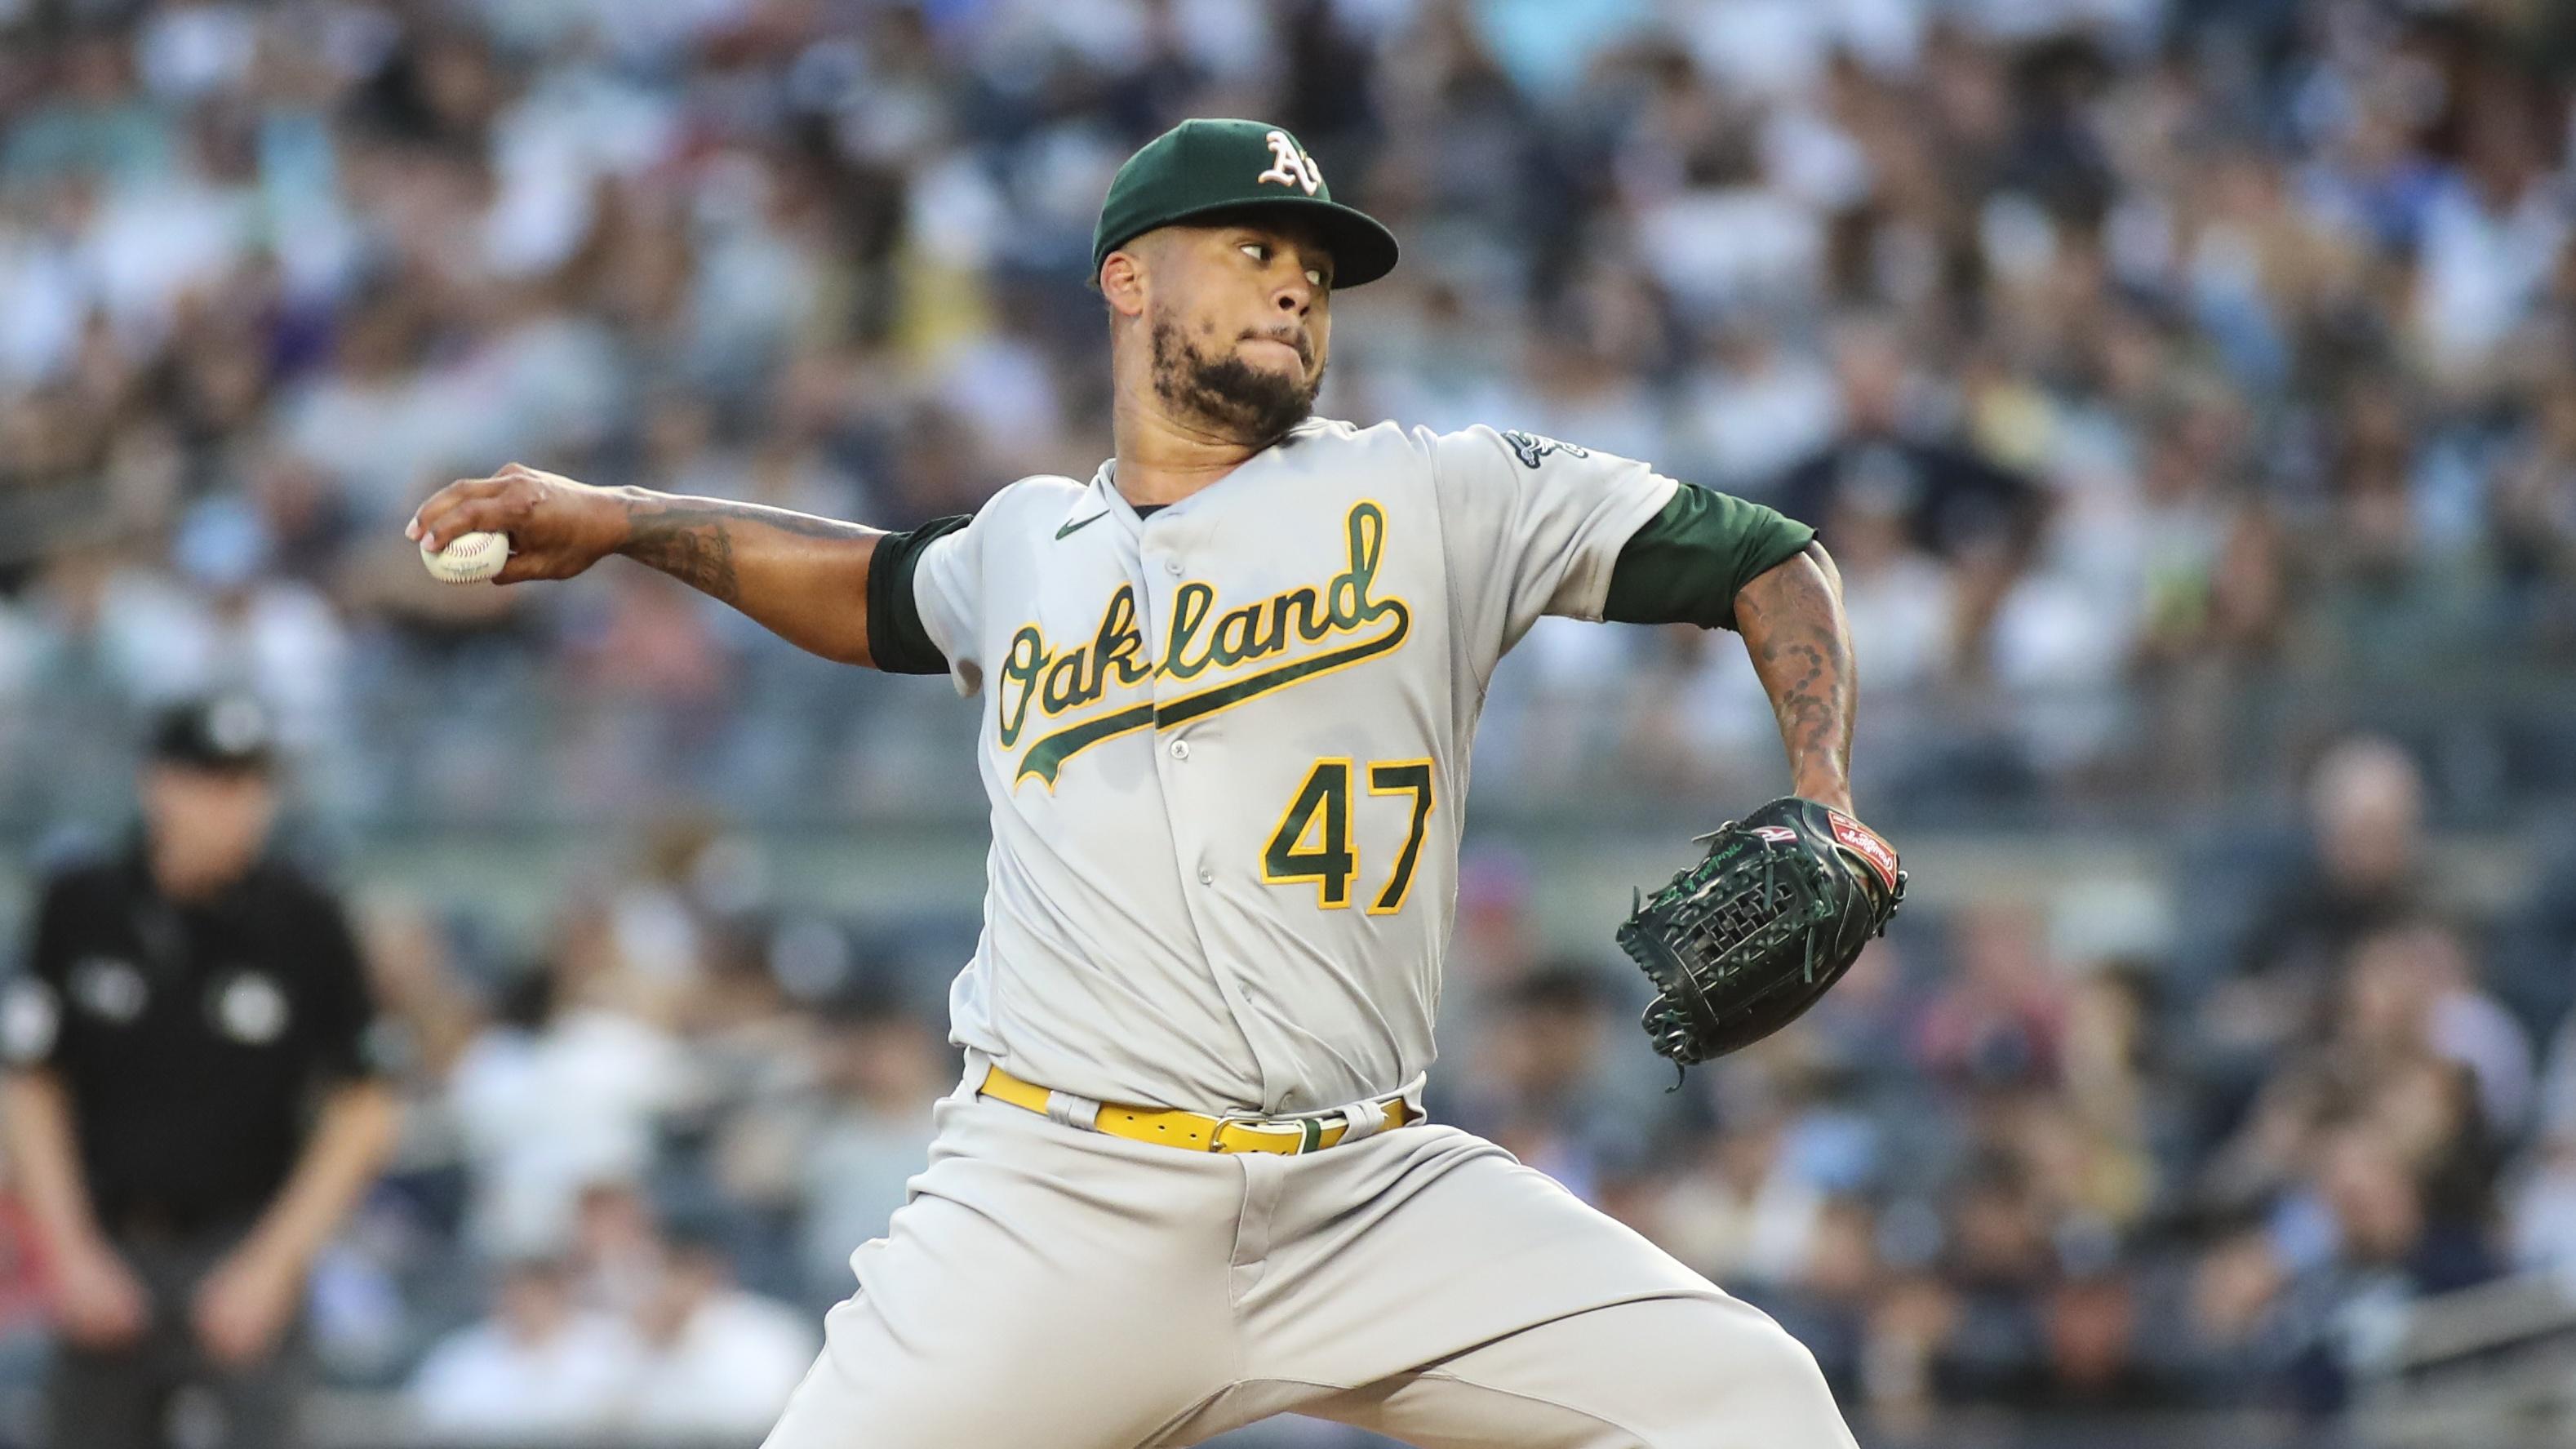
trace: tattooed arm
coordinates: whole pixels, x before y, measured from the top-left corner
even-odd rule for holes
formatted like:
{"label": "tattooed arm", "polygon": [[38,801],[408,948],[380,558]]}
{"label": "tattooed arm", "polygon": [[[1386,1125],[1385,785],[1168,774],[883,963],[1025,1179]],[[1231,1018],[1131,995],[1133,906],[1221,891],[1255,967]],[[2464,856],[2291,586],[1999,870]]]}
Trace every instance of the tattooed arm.
{"label": "tattooed arm", "polygon": [[627,488],[600,488],[514,464],[487,478],[454,482],[424,503],[405,531],[432,550],[469,531],[508,533],[512,552],[497,582],[571,578],[610,553],[622,554],[727,603],[799,647],[842,663],[870,664],[866,607],[868,569],[882,531],[774,508]]}
{"label": "tattooed arm", "polygon": [[1811,541],[1802,552],[1756,577],[1738,592],[1735,602],[1737,625],[1772,704],[1789,758],[1794,793],[1850,813],[1849,758],[1856,703],[1856,678],[1842,606],[1839,574],[1822,545]]}

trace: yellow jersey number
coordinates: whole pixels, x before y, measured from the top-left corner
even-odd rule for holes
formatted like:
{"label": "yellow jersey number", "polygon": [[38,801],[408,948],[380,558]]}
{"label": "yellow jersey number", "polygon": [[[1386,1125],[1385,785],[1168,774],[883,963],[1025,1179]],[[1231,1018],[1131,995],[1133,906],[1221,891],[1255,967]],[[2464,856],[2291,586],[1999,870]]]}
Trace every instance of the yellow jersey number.
{"label": "yellow jersey number", "polygon": [[[1359,852],[1351,830],[1354,762],[1347,758],[1319,758],[1289,802],[1263,852],[1263,881],[1273,885],[1314,882],[1320,909],[1343,909],[1352,904],[1351,885],[1359,870]],[[1409,797],[1410,818],[1406,839],[1386,879],[1367,909],[1370,915],[1400,912],[1409,894],[1434,801],[1433,762],[1427,759],[1370,762],[1365,769],[1369,795]]]}

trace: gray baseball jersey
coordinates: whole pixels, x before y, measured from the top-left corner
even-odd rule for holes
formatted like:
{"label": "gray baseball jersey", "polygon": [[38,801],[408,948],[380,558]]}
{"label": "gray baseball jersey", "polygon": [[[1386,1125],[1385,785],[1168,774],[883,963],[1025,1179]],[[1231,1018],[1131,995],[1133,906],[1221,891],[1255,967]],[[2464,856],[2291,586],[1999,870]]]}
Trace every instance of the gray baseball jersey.
{"label": "gray baseball jersey", "polygon": [[1599,618],[1620,547],[1673,499],[1678,484],[1642,464],[1527,434],[1478,427],[1448,435],[1314,419],[1200,493],[1140,517],[1114,486],[1114,460],[1088,483],[1042,475],[1003,488],[970,523],[921,549],[912,584],[921,622],[963,692],[982,695],[977,748],[994,834],[982,941],[952,990],[953,1036],[1021,1078],[1087,1097],[1202,1110],[1318,1111],[1402,1087],[1433,1062],[1432,1018],[1452,922],[1470,743],[1494,666],[1543,613]]}

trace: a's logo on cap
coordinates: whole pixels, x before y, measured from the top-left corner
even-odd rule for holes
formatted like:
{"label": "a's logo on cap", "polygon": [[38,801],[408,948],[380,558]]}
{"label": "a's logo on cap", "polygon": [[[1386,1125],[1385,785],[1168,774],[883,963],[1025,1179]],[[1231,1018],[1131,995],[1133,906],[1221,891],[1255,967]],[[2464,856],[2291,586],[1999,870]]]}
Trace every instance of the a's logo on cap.
{"label": "a's logo on cap", "polygon": [[1320,170],[1309,156],[1300,151],[1296,144],[1284,131],[1273,129],[1266,134],[1266,140],[1274,153],[1274,164],[1256,177],[1256,183],[1277,182],[1281,184],[1301,187],[1310,197],[1323,185]]}

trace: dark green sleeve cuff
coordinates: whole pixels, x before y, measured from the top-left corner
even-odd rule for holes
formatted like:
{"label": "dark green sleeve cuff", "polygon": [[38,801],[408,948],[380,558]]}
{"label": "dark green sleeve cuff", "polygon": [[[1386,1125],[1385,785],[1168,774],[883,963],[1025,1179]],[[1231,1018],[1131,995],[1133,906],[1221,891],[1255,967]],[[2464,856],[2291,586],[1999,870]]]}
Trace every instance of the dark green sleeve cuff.
{"label": "dark green sleeve cuff", "polygon": [[1637,623],[1691,623],[1706,627],[1734,629],[1734,597],[1745,584],[1801,551],[1814,538],[1814,530],[1764,505],[1685,483],[1661,512],[1637,531],[1621,550],[1612,570],[1603,616],[1607,620]]}
{"label": "dark green sleeve cuff", "polygon": [[948,661],[924,628],[913,583],[922,552],[931,542],[968,525],[972,517],[963,515],[939,518],[909,532],[889,534],[880,539],[870,560],[866,602],[870,657],[874,667],[890,673],[935,674],[947,672]]}

